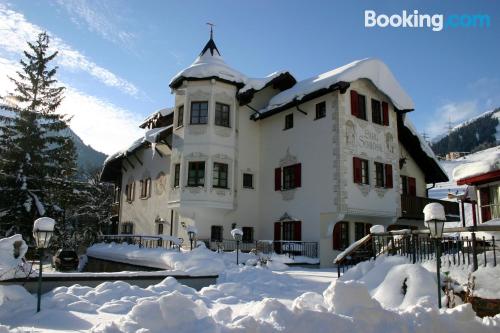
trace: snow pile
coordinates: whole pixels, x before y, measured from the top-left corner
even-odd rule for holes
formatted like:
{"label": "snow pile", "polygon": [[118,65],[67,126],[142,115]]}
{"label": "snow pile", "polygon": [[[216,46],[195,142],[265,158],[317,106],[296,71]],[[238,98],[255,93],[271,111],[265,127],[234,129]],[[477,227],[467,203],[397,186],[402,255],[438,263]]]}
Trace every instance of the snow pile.
{"label": "snow pile", "polygon": [[500,169],[500,146],[496,147],[488,150],[489,154],[482,159],[478,161],[471,163],[464,163],[456,167],[453,171],[453,179],[456,181],[466,178],[476,176],[498,170]]}
{"label": "snow pile", "polygon": [[243,236],[243,231],[241,229],[237,228],[231,230],[231,234],[233,238],[236,238],[237,234],[239,236]]}
{"label": "snow pile", "polygon": [[286,104],[295,100],[301,100],[304,96],[313,92],[324,88],[328,88],[339,82],[351,82],[365,78],[371,80],[373,84],[389,97],[393,103],[398,109],[403,110],[414,109],[414,105],[412,100],[401,87],[386,65],[381,61],[377,59],[363,59],[348,64],[333,70],[308,79],[300,81],[291,88],[280,93],[273,97],[266,108],[260,111],[263,113]]}
{"label": "snow pile", "polygon": [[442,204],[438,203],[429,203],[424,207],[423,211],[425,216],[424,221],[429,221],[433,220],[446,221],[446,218],[444,208]]}
{"label": "snow pile", "polygon": [[33,228],[34,232],[37,231],[52,231],[54,230],[55,222],[52,218],[46,217],[42,217],[35,220]]}
{"label": "snow pile", "polygon": [[140,123],[139,127],[144,127],[151,121],[155,121],[161,117],[162,117],[166,116],[174,112],[174,108],[164,108],[155,112],[147,117]]}
{"label": "snow pile", "polygon": [[7,238],[0,239],[0,280],[5,280],[17,277],[23,277],[27,275],[21,272],[28,270],[23,260],[28,248],[27,244],[26,244],[21,235],[17,234]]}
{"label": "snow pile", "polygon": [[385,226],[381,225],[372,225],[374,226],[370,227],[370,233],[381,233],[385,232]]}

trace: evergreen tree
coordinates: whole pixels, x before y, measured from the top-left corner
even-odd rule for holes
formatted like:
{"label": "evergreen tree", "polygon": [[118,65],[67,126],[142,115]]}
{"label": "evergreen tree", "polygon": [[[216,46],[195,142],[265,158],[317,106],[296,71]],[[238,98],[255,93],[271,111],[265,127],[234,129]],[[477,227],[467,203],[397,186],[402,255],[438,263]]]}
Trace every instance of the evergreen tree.
{"label": "evergreen tree", "polygon": [[64,87],[58,86],[55,76],[58,67],[51,67],[49,63],[57,56],[57,52],[49,52],[49,37],[45,32],[39,34],[35,43],[28,42],[28,48],[20,62],[22,68],[15,78],[9,77],[15,86],[14,91],[1,98],[4,111],[0,115],[0,227],[4,232],[9,229],[21,233],[25,239],[31,239],[33,220],[40,216],[53,216],[60,210],[59,203],[62,198],[68,199],[71,195],[71,181],[76,169],[76,154],[73,140],[62,134],[68,127],[69,117],[55,112],[63,100]]}

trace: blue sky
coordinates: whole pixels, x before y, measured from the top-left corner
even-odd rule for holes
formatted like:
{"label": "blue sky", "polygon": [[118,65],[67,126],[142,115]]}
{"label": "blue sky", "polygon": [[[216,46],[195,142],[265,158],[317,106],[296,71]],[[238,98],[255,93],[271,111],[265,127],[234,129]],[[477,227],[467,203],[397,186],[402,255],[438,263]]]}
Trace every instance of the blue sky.
{"label": "blue sky", "polygon": [[[4,77],[13,71],[25,41],[39,30],[47,30],[55,39],[54,46],[65,50],[58,60],[60,79],[69,89],[64,111],[75,115],[72,126],[85,142],[106,153],[112,153],[140,134],[135,125],[151,112],[172,104],[173,98],[168,87],[169,79],[193,61],[208,39],[207,21],[215,22],[215,40],[227,63],[251,77],[261,77],[278,70],[288,69],[300,80],[362,58],[375,57],[384,61],[414,100],[417,109],[410,115],[419,130],[435,136],[445,129],[447,120],[457,123],[500,105],[500,27],[500,4],[496,1],[425,0],[333,1],[230,1],[121,1],[117,0],[95,1],[40,1],[30,0],[0,1],[0,93],[10,88]],[[437,14],[488,14],[491,20],[490,28],[457,28],[434,32],[429,29],[364,28],[364,11],[370,9],[382,14],[400,14],[402,10],[418,9],[420,13]]]}

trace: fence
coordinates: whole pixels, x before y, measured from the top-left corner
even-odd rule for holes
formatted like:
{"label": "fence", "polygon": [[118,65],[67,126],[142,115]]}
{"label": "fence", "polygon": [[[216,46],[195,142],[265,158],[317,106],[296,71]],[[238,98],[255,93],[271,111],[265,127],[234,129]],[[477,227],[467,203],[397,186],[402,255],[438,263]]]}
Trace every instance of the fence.
{"label": "fence", "polygon": [[121,243],[125,243],[133,245],[137,245],[141,248],[163,248],[168,249],[175,248],[180,250],[180,246],[183,242],[183,238],[174,238],[158,236],[138,235],[130,235],[121,234],[117,235],[101,235],[97,237],[97,242],[112,243],[110,242]]}
{"label": "fence", "polygon": [[[337,261],[338,273],[343,272],[349,267],[360,261],[375,258],[381,254],[407,256],[413,263],[429,260],[435,260],[438,252],[436,247],[438,246],[443,266],[468,265],[475,271],[481,266],[497,266],[497,256],[500,255],[500,250],[494,235],[489,234],[477,236],[476,232],[500,231],[500,226],[476,226],[478,227],[454,228],[448,228],[444,230],[444,237],[438,240],[431,238],[428,230],[409,230],[370,234],[363,243],[348,252],[342,253]],[[363,251],[368,254],[364,257],[358,255],[357,251]]]}
{"label": "fence", "polygon": [[[239,241],[239,250],[243,252],[249,252],[253,250],[266,254],[278,253],[288,255],[291,259],[300,256],[314,258],[318,258],[318,243],[316,242],[256,240],[251,242]],[[97,242],[102,242],[109,243],[111,242],[137,245],[141,248],[179,248],[183,243],[182,238],[174,239],[169,237],[161,236],[131,235],[119,234],[121,235],[104,235],[98,236]],[[232,251],[236,251],[236,241],[231,239],[224,239],[221,241],[212,241],[208,239],[198,239],[197,242],[203,242],[207,248],[217,252]]]}

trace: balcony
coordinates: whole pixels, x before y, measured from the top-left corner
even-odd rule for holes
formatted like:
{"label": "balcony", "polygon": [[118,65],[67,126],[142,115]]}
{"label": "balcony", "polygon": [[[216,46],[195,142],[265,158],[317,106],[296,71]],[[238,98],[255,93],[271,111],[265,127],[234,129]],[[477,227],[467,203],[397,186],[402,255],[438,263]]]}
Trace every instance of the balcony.
{"label": "balcony", "polygon": [[[445,210],[446,217],[452,216],[457,217],[460,215],[458,203],[454,202],[447,201],[423,197],[409,196],[405,195],[401,195],[401,218],[411,219],[424,220],[424,216],[423,209],[427,204],[436,202],[442,204]],[[459,218],[454,218],[455,220]]]}

